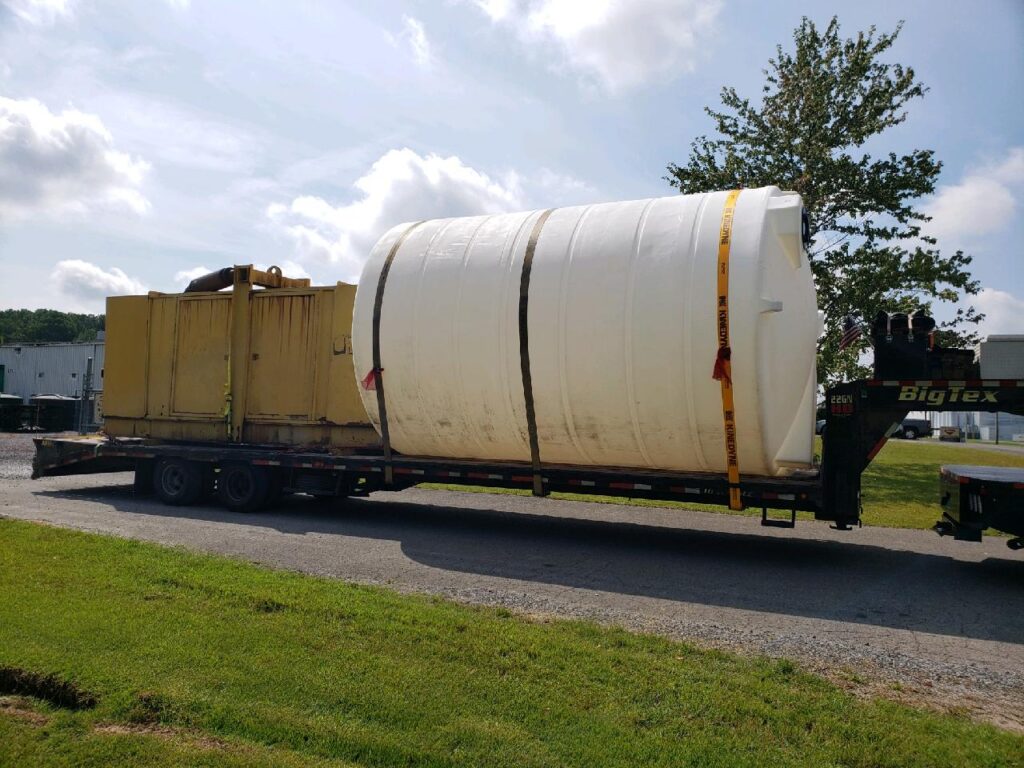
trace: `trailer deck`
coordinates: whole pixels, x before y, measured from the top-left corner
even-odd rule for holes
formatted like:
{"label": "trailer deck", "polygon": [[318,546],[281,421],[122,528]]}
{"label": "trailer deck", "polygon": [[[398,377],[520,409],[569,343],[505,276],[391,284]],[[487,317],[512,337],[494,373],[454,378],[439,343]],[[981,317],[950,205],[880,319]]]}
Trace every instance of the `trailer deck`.
{"label": "trailer deck", "polygon": [[940,469],[942,517],[935,529],[942,535],[953,535],[957,540],[980,541],[985,528],[993,528],[1016,536],[1007,543],[1013,549],[1024,549],[1024,468],[948,465]]}
{"label": "trailer deck", "polygon": [[[347,486],[354,495],[379,490],[396,490],[427,482],[533,490],[533,467],[527,462],[494,462],[445,458],[392,456],[389,462],[382,454],[337,454],[274,446],[158,442],[139,439],[111,439],[100,436],[77,438],[37,438],[32,477],[134,470],[140,462],[153,462],[167,456],[210,465],[236,460],[335,481],[335,486],[318,485],[325,492]],[[573,492],[622,497],[728,505],[728,479],[725,474],[694,472],[681,473],[625,468],[543,465],[543,492]],[[741,478],[741,495],[745,506],[763,510],[814,511],[820,506],[819,473],[811,471],[784,478],[749,476]],[[394,477],[390,484],[383,479],[388,464]],[[768,525],[788,523],[765,517]],[[298,484],[298,490],[314,487],[309,482]]]}

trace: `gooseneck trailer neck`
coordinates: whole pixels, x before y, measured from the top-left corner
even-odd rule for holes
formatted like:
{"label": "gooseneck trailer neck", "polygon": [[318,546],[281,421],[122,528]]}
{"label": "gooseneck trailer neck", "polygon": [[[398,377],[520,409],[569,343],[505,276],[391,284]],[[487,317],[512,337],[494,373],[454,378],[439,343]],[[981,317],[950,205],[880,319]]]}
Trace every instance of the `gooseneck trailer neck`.
{"label": "gooseneck trailer neck", "polygon": [[[861,479],[864,472],[910,411],[943,412],[985,411],[1024,414],[1024,381],[1015,380],[947,379],[872,379],[844,383],[831,388],[826,393],[826,425],[823,436],[823,452],[821,468],[821,508],[816,513],[816,518],[834,521],[837,527],[846,528],[859,523],[861,512]],[[999,529],[1016,536],[1024,536],[1024,508],[1009,527]],[[958,530],[956,521],[946,521],[954,527],[943,531],[965,538],[974,538]],[[938,477],[936,492],[938,500]]]}
{"label": "gooseneck trailer neck", "polygon": [[[1001,412],[1024,415],[1024,380],[983,379],[972,350],[942,348],[935,344],[934,321],[928,316],[889,315],[880,311],[869,330],[874,353],[874,378],[835,385],[827,390],[825,401],[826,413],[821,470],[821,507],[816,517],[832,521],[841,529],[860,523],[862,474],[890,437],[896,433],[909,412]],[[989,526],[1018,537],[1010,542],[1015,549],[1024,533],[1024,511],[1019,494],[1008,494],[1005,489],[988,500],[989,511],[971,518],[945,511],[935,530],[962,539],[980,541],[981,530]],[[994,480],[989,488],[1001,487]]]}

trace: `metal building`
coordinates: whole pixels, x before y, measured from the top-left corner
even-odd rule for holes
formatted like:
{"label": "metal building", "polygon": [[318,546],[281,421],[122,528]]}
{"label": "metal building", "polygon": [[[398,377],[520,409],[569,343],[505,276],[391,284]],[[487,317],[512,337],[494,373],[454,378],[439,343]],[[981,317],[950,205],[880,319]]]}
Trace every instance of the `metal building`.
{"label": "metal building", "polygon": [[1007,413],[969,412],[941,412],[931,414],[932,426],[936,428],[945,427],[959,427],[967,437],[984,440],[996,440],[998,427],[998,440],[1007,442],[1024,440],[1024,417]]}
{"label": "metal building", "polygon": [[88,359],[93,357],[93,370],[92,391],[98,392],[103,390],[104,342],[101,338],[95,342],[79,343],[9,344],[0,345],[0,391],[20,397],[27,403],[33,395],[53,394],[80,398]]}

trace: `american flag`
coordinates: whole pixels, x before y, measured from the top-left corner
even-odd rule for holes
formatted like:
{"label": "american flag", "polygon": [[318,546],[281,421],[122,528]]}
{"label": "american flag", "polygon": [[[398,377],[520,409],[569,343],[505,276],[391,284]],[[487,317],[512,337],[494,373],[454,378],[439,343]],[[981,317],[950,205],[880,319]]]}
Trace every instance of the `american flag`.
{"label": "american flag", "polygon": [[847,315],[843,321],[843,331],[839,345],[840,352],[851,345],[861,337],[863,330],[863,324],[860,319],[852,315]]}

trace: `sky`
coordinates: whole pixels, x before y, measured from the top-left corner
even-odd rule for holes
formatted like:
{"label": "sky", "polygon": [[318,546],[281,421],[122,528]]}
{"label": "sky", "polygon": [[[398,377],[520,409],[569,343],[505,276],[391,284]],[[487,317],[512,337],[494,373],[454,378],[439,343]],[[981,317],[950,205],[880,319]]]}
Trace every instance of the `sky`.
{"label": "sky", "polygon": [[930,91],[910,106],[908,119],[877,142],[877,152],[932,148],[944,165],[936,193],[920,202],[943,251],[961,248],[975,257],[973,272],[984,288],[973,304],[988,315],[983,333],[1024,333],[1024,1],[810,2],[739,0],[369,0],[363,2],[171,0],[0,0],[0,307],[100,312],[107,294],[181,290],[192,276],[233,264],[281,265],[287,275],[312,277],[315,283],[354,282],[377,236],[401,221],[668,195],[665,166],[686,161],[691,140],[713,129],[703,107],[716,105],[722,85],[757,98],[767,61],[806,14],[823,26],[836,13],[849,36],[873,24],[885,32],[906,23],[887,60],[911,65]]}

